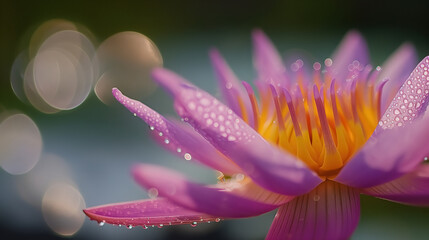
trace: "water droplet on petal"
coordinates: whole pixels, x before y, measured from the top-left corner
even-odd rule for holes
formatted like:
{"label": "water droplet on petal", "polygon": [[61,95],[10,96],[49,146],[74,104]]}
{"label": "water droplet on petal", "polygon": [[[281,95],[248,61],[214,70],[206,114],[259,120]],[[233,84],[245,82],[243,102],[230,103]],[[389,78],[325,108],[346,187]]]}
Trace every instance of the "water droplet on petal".
{"label": "water droplet on petal", "polygon": [[99,221],[99,225],[100,227],[105,225],[105,221],[104,220],[100,222]]}
{"label": "water droplet on petal", "polygon": [[225,86],[227,89],[231,89],[232,87],[232,83],[231,82],[227,82]]}
{"label": "water droplet on petal", "polygon": [[220,218],[216,218],[215,221],[216,222],[220,222],[222,220]]}
{"label": "water droplet on petal", "polygon": [[126,228],[131,229],[134,227],[132,225],[127,225],[129,226]]}
{"label": "water droplet on petal", "polygon": [[193,222],[189,225],[191,225],[191,227],[196,227],[197,226],[197,222]]}
{"label": "water droplet on petal", "polygon": [[192,158],[190,154],[189,153],[185,153],[184,156],[185,160],[190,161]]}
{"label": "water droplet on petal", "polygon": [[317,202],[318,201],[320,200],[320,196],[319,195],[315,195],[313,198],[313,200]]}
{"label": "water droplet on petal", "polygon": [[165,144],[169,144],[171,142],[167,139],[164,140]]}
{"label": "water droplet on petal", "polygon": [[157,189],[155,188],[152,188],[148,189],[148,194],[149,198],[154,199],[159,195],[157,194],[159,194]]}
{"label": "water droplet on petal", "polygon": [[182,152],[181,148],[177,148],[177,152],[179,153]]}

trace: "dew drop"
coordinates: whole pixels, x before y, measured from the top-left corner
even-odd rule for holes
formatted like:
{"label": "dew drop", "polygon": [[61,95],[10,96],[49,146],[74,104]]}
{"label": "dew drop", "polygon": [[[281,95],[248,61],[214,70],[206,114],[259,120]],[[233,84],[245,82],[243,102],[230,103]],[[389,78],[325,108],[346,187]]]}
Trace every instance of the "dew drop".
{"label": "dew drop", "polygon": [[163,133],[161,132],[159,132],[159,136],[163,136]]}
{"label": "dew drop", "polygon": [[99,223],[100,228],[101,227],[105,225],[105,221],[104,220],[100,222]]}
{"label": "dew drop", "polygon": [[181,148],[177,148],[177,152],[180,153],[182,152],[182,149]]}
{"label": "dew drop", "polygon": [[195,110],[196,106],[195,103],[191,102],[189,103],[188,104],[189,109],[194,110]]}
{"label": "dew drop", "polygon": [[164,140],[165,144],[169,144],[171,142],[167,139]]}
{"label": "dew drop", "polygon": [[135,113],[132,114],[135,116],[137,116],[137,114]]}
{"label": "dew drop", "polygon": [[128,229],[132,229],[134,227],[132,225],[128,225],[127,227]]}
{"label": "dew drop", "polygon": [[227,82],[225,86],[227,89],[231,89],[232,87],[232,83],[231,82]]}
{"label": "dew drop", "polygon": [[207,126],[211,125],[213,122],[213,120],[211,119],[207,119],[206,122]]}
{"label": "dew drop", "polygon": [[207,221],[207,223],[211,223],[211,221]]}
{"label": "dew drop", "polygon": [[318,201],[320,200],[320,196],[319,195],[315,195],[313,198],[313,200],[317,202]]}
{"label": "dew drop", "polygon": [[192,157],[189,153],[185,153],[184,156],[185,160],[189,161],[193,158]]}
{"label": "dew drop", "polygon": [[158,228],[162,228],[164,225],[163,224],[159,224],[158,227]]}
{"label": "dew drop", "polygon": [[329,67],[332,66],[333,62],[332,59],[328,58],[326,60],[325,58],[324,64],[325,62],[325,66]]}
{"label": "dew drop", "polygon": [[154,126],[150,126],[150,128],[149,126],[150,130],[154,131],[153,130],[155,129]]}
{"label": "dew drop", "polygon": [[427,162],[429,159],[428,157],[424,157],[424,161]]}
{"label": "dew drop", "polygon": [[215,221],[216,222],[220,222],[222,220],[220,218],[216,218]]}
{"label": "dew drop", "polygon": [[240,174],[237,174],[234,176],[235,180],[240,181],[244,180],[245,176],[243,174],[239,173]]}
{"label": "dew drop", "polygon": [[237,139],[233,136],[231,135],[230,136],[229,135],[227,139],[229,140],[227,141],[234,141]]}
{"label": "dew drop", "polygon": [[158,189],[156,188],[151,188],[149,189],[148,190],[148,194],[149,198],[153,199],[157,198],[157,197],[159,193],[158,194]]}
{"label": "dew drop", "polygon": [[197,222],[193,222],[189,225],[191,225],[191,227],[196,227],[197,226]]}
{"label": "dew drop", "polygon": [[141,227],[144,229],[148,229],[149,228],[145,225]]}

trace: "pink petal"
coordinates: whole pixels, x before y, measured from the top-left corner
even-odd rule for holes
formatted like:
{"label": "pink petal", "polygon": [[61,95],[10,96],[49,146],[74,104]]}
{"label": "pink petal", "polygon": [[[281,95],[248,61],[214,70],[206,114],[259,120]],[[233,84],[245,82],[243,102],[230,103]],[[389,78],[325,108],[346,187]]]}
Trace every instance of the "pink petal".
{"label": "pink petal", "polygon": [[[240,81],[237,78],[226,62],[215,48],[210,51],[210,57],[218,79],[218,83],[224,99],[225,99],[228,106],[238,115],[243,118],[240,106],[238,101],[238,97],[244,105],[246,111],[249,116],[249,120],[253,121],[253,119],[250,115],[252,111],[251,104],[248,96]],[[252,123],[249,124],[252,125]]]}
{"label": "pink petal", "polygon": [[341,171],[335,180],[342,183],[353,187],[364,188],[371,187],[391,181],[415,169],[417,166],[429,152],[429,121],[429,116],[414,121],[413,123],[403,127],[399,127],[392,129],[387,129],[378,134],[374,134],[346,165]]}
{"label": "pink petal", "polygon": [[358,224],[360,213],[360,205],[359,192],[356,190],[332,181],[326,181],[309,193],[295,199],[279,208],[268,234],[266,240],[290,239],[309,240],[343,240],[349,238]]}
{"label": "pink petal", "polygon": [[401,177],[390,182],[380,185],[369,188],[363,189],[362,192],[366,194],[385,199],[397,202],[414,205],[420,205],[429,206],[429,165],[425,164],[421,164],[416,170]]}
{"label": "pink petal", "polygon": [[[191,85],[182,84],[179,88],[176,84],[169,84],[175,80],[164,74],[153,74],[154,78],[165,88],[172,92],[174,97],[177,111],[180,116],[187,121],[205,138],[224,154],[238,165],[256,183],[270,191],[286,195],[300,195],[308,192],[316,186],[322,181],[314,172],[309,169],[298,159],[268,142],[264,139],[231,110],[207,93]],[[202,112],[195,111],[194,106],[203,108]]]}
{"label": "pink petal", "polygon": [[114,88],[112,91],[115,98],[129,110],[148,124],[152,130],[158,142],[161,142],[161,145],[183,158],[189,156],[203,164],[212,168],[228,174],[231,174],[241,172],[240,168],[218,151],[202,137],[190,129],[168,120],[155,111],[140,102],[129,98],[123,95],[118,89]]}
{"label": "pink petal", "polygon": [[390,104],[390,105],[382,117],[377,127],[376,131],[380,131],[383,129],[389,129],[398,126],[406,125],[410,123],[415,119],[422,115],[426,110],[427,105],[429,101],[429,56],[425,58],[418,64],[409,77],[404,83]]}
{"label": "pink petal", "polygon": [[146,188],[154,188],[158,190],[159,195],[167,198],[174,203],[178,205],[195,211],[223,217],[236,218],[248,217],[262,214],[274,209],[279,205],[268,204],[256,201],[239,196],[220,188],[212,188],[190,182],[182,175],[177,172],[158,166],[146,164],[140,164],[133,167],[133,175],[137,183]]}
{"label": "pink petal", "polygon": [[195,222],[219,221],[219,218],[205,214],[196,212],[183,208],[172,203],[169,200],[162,198],[150,199],[112,204],[93,207],[83,210],[86,215],[92,220],[94,220],[102,224],[106,223],[118,225],[131,226],[142,226],[144,227],[153,225],[160,226],[186,224],[195,224]]}
{"label": "pink petal", "polygon": [[405,43],[396,50],[386,61],[382,66],[382,70],[379,76],[377,81],[381,82],[387,79],[389,80],[383,88],[381,104],[381,110],[382,114],[386,110],[390,103],[393,99],[400,88],[413,70],[417,63],[417,54],[415,49],[412,44]]}
{"label": "pink petal", "polygon": [[344,81],[344,83],[349,72],[348,69],[349,64],[352,64],[356,59],[363,67],[369,63],[368,49],[366,43],[364,39],[359,32],[355,31],[349,31],[343,39],[340,44],[337,48],[332,56],[333,61],[332,66],[335,76],[334,76],[338,81],[340,83]]}
{"label": "pink petal", "polygon": [[286,76],[286,69],[279,54],[277,50],[267,36],[260,30],[258,29],[253,31],[253,35],[254,55],[254,64],[256,69],[258,73],[258,78],[264,81],[277,87],[287,87]]}

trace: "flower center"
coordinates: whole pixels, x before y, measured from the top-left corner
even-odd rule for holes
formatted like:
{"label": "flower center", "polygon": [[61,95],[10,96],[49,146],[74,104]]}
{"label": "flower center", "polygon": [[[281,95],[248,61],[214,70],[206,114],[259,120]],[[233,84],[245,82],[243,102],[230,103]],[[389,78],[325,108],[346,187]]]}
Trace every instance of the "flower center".
{"label": "flower center", "polygon": [[347,79],[333,80],[333,70],[328,67],[321,73],[319,64],[314,64],[314,71],[312,77],[306,77],[302,68],[294,69],[295,73],[291,83],[287,88],[259,82],[256,83],[260,102],[258,102],[251,86],[244,82],[252,107],[252,112],[245,111],[241,99],[238,100],[242,110],[241,114],[246,122],[252,122],[252,127],[268,141],[279,146],[300,159],[310,168],[316,172],[322,177],[333,178],[352,156],[366,141],[371,135],[377,125],[380,115],[380,97],[385,82],[375,83],[381,68],[372,71],[370,66],[363,67],[356,61],[348,67],[349,73]]}

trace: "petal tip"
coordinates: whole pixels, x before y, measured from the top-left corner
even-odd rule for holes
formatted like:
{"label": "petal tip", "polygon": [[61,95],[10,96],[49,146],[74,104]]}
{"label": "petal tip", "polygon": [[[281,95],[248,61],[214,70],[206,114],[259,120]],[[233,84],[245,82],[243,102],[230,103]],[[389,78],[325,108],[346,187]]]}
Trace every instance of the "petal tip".
{"label": "petal tip", "polygon": [[120,90],[118,88],[114,87],[113,89],[112,87],[112,94],[118,102],[122,103],[122,101],[121,101],[124,97],[124,96]]}
{"label": "petal tip", "polygon": [[358,30],[354,29],[350,30],[346,33],[346,38],[357,39],[359,39],[364,40],[363,36],[361,34]]}
{"label": "petal tip", "polygon": [[265,33],[259,28],[255,28],[254,30],[253,28],[252,35],[254,38],[255,38],[263,36],[265,36]]}
{"label": "petal tip", "polygon": [[218,49],[214,47],[212,47],[211,49],[210,47],[209,54],[209,55],[211,59],[215,58],[219,58],[220,57],[220,53]]}
{"label": "petal tip", "polygon": [[91,208],[86,208],[88,209],[84,209],[82,210],[85,215],[91,219],[89,220],[94,220],[98,221],[100,217],[92,211],[91,212]]}

